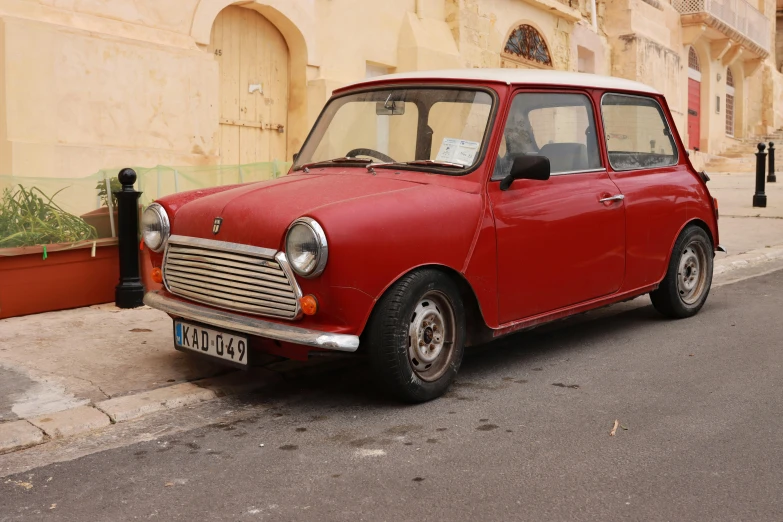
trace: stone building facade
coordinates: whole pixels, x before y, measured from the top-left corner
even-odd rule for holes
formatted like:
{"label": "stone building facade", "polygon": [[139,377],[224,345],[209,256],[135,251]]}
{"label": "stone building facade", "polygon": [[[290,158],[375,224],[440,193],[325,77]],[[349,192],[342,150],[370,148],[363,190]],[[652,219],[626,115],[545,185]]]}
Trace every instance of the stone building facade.
{"label": "stone building facade", "polygon": [[395,0],[176,0],[0,0],[0,175],[80,177],[104,168],[128,165],[190,165],[229,164],[291,159],[334,88],[367,77],[391,72],[462,67],[546,68],[614,75],[650,84],[665,93],[685,142],[694,149],[717,154],[736,139],[764,134],[783,126],[783,81],[782,76],[776,0]]}

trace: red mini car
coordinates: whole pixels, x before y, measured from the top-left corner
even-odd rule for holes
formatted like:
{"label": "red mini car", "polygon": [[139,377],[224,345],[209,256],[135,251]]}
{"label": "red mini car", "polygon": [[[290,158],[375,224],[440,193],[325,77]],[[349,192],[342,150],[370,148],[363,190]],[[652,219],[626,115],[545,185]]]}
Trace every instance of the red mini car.
{"label": "red mini car", "polygon": [[427,401],[443,394],[457,375],[465,347],[577,313],[649,293],[656,308],[667,317],[684,318],[699,312],[711,288],[714,252],[718,249],[717,204],[706,187],[707,178],[693,169],[663,96],[645,85],[617,78],[552,71],[474,69],[400,74],[371,79],[336,91],[316,122],[287,176],[273,181],[220,187],[168,196],[147,208],[143,216],[143,236],[155,266],[161,267],[165,291],[147,293],[144,302],[173,316],[175,348],[205,354],[230,364],[247,366],[259,350],[300,359],[314,351],[364,352],[383,387],[406,401]]}

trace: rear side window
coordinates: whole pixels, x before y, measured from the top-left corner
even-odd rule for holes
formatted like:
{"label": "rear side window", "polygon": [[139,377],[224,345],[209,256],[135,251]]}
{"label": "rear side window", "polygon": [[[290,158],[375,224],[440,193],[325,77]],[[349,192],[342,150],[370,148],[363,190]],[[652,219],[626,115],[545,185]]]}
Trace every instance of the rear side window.
{"label": "rear side window", "polygon": [[678,155],[672,133],[665,119],[663,111],[657,101],[647,97],[613,94],[605,94],[602,100],[602,112],[609,162],[614,170],[628,170],[663,167],[674,165],[678,162]]}

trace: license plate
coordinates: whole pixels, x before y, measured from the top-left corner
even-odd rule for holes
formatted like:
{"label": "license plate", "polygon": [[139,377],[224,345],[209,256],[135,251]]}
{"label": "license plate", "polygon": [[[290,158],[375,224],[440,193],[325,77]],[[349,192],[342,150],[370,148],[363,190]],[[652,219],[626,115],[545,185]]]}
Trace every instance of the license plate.
{"label": "license plate", "polygon": [[248,353],[248,342],[247,337],[215,330],[179,321],[174,321],[174,330],[175,346],[232,362],[241,365],[247,365]]}

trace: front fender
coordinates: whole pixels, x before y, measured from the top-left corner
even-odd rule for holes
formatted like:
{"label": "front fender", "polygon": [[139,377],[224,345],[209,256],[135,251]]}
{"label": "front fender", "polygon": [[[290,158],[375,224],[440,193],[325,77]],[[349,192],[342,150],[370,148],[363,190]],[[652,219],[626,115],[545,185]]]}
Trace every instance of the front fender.
{"label": "front fender", "polygon": [[309,214],[321,224],[326,234],[329,247],[329,257],[326,269],[320,277],[312,279],[298,278],[304,294],[313,293],[322,305],[318,314],[310,319],[345,325],[352,333],[360,334],[372,310],[374,304],[388,287],[410,270],[426,265],[440,265],[462,273],[472,246],[481,214],[482,195],[430,185],[422,185],[373,197],[360,198],[347,203],[331,205],[319,208]]}

